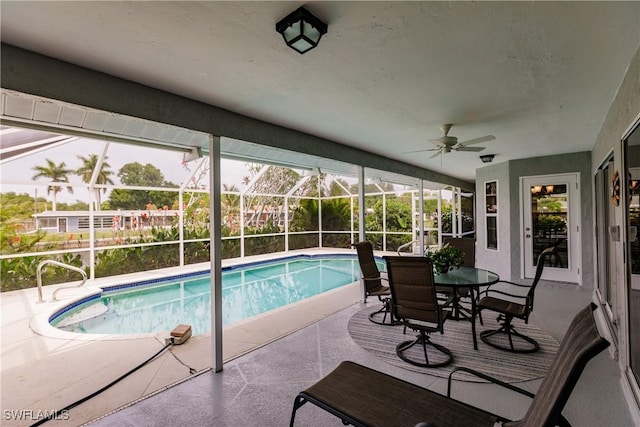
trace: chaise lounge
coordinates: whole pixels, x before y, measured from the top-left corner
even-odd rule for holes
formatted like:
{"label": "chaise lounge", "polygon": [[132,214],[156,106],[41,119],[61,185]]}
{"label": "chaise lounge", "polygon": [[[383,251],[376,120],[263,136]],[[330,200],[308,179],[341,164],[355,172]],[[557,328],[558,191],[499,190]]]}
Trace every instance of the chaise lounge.
{"label": "chaise lounge", "polygon": [[[435,426],[439,427],[480,426],[493,427],[496,422],[513,427],[571,426],[562,415],[562,411],[581,374],[589,361],[609,346],[609,342],[600,336],[593,317],[594,303],[579,311],[572,321],[544,379],[535,395],[524,389],[496,380],[476,371],[460,367],[450,374],[447,397],[402,380],[349,361],[342,362],[336,369],[313,385],[298,394],[294,402],[290,425],[294,426],[296,411],[308,401],[340,418],[344,424],[358,426],[395,426],[400,427]],[[533,398],[527,412],[521,420],[513,421],[450,398],[452,378],[458,370],[475,374],[486,380]]]}

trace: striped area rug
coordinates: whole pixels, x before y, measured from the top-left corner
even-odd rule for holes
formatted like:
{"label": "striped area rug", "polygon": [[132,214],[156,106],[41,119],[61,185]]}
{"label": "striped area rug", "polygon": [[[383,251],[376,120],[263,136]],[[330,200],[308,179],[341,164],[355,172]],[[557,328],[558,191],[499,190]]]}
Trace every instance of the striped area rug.
{"label": "striped area rug", "polygon": [[[478,350],[474,350],[470,323],[464,320],[456,321],[448,320],[445,324],[445,334],[436,333],[431,335],[432,341],[448,348],[453,354],[454,358],[451,364],[442,368],[424,368],[406,363],[396,355],[395,347],[400,342],[413,339],[417,333],[409,329],[403,335],[403,326],[382,326],[369,321],[368,315],[379,307],[362,309],[353,315],[348,323],[348,330],[351,337],[359,346],[390,364],[410,370],[440,377],[448,377],[451,370],[457,367],[465,367],[478,370],[506,382],[519,382],[544,377],[558,348],[558,342],[550,335],[538,327],[518,321],[514,321],[515,329],[537,340],[541,348],[537,353],[525,354],[513,353],[496,349],[483,343],[478,336]],[[486,329],[494,329],[498,327],[494,316],[490,319],[487,312],[483,317],[484,325],[477,324],[477,333]],[[461,371],[453,376],[457,380],[479,382],[484,381]],[[419,360],[423,349],[417,344],[411,349],[415,354],[408,353],[410,358]],[[430,361],[437,361],[437,354],[432,349],[429,353]]]}

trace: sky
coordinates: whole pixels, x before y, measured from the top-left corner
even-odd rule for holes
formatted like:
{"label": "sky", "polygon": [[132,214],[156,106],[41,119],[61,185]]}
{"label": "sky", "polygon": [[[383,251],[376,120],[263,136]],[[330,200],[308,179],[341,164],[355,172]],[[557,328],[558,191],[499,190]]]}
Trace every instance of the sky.
{"label": "sky", "polygon": [[[92,154],[101,155],[107,142],[84,138],[79,138],[75,140],[58,146],[33,153],[27,156],[15,158],[0,164],[0,192],[6,192],[27,193],[34,197],[37,188],[38,197],[46,197],[46,188],[50,181],[41,177],[36,183],[32,178],[37,172],[32,169],[36,166],[47,166],[47,159],[52,160],[56,165],[64,161],[67,168],[74,170],[80,167],[82,163],[78,156],[88,157]],[[150,163],[161,170],[166,180],[179,185],[189,178],[190,172],[182,166],[183,153],[147,147],[114,143],[110,143],[107,153],[107,160],[113,173],[110,178],[117,184],[121,183],[116,175],[121,167],[128,163],[138,162],[143,165]],[[222,183],[240,187],[243,176],[248,175],[243,162],[221,159],[221,171]],[[70,183],[75,184],[72,195],[65,189],[57,195],[57,202],[74,203],[78,200],[88,202],[88,192],[79,175],[68,174]],[[187,163],[190,168],[195,167],[196,161]],[[48,200],[53,200],[49,195]],[[208,181],[208,176],[204,179]]]}

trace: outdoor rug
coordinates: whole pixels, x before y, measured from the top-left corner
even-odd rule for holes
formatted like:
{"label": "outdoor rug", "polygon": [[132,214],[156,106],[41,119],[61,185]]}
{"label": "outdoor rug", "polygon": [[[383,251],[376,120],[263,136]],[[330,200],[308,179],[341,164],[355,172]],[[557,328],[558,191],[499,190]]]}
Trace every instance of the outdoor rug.
{"label": "outdoor rug", "polygon": [[[487,314],[483,316],[484,326],[477,321],[476,326],[478,337],[478,350],[473,350],[473,341],[470,322],[465,320],[455,321],[449,320],[444,323],[445,334],[435,333],[431,334],[432,341],[445,346],[452,352],[454,359],[450,365],[440,368],[424,368],[406,363],[396,355],[396,345],[403,341],[414,339],[417,333],[409,329],[403,334],[403,325],[387,326],[375,324],[368,319],[369,313],[376,311],[378,307],[362,309],[353,315],[348,322],[348,330],[351,337],[359,346],[390,364],[413,371],[446,378],[455,367],[466,367],[480,371],[505,382],[521,382],[543,377],[546,373],[557,350],[559,345],[555,339],[543,330],[533,325],[514,321],[515,329],[539,341],[540,348],[538,352],[526,354],[513,353],[496,349],[487,345],[480,340],[479,332],[486,329],[494,329],[498,327],[495,318]],[[454,375],[455,380],[478,382],[485,381],[466,373],[460,372]],[[412,359],[419,360],[423,350],[419,344],[405,353]],[[430,361],[437,361],[437,352],[428,348]]]}

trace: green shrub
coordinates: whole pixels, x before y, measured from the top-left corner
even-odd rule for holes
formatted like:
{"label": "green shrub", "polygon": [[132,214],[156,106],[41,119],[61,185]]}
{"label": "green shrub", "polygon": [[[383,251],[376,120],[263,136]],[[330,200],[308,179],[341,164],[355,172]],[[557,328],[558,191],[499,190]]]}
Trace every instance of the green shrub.
{"label": "green shrub", "polygon": [[[37,268],[40,263],[47,259],[51,259],[80,268],[82,268],[83,263],[79,254],[66,253],[56,256],[30,256],[0,260],[1,291],[4,292],[29,288],[37,286]],[[43,267],[41,274],[42,284],[45,285],[63,283],[82,279],[79,273],[62,267],[50,265]],[[84,269],[88,274],[88,267]]]}

